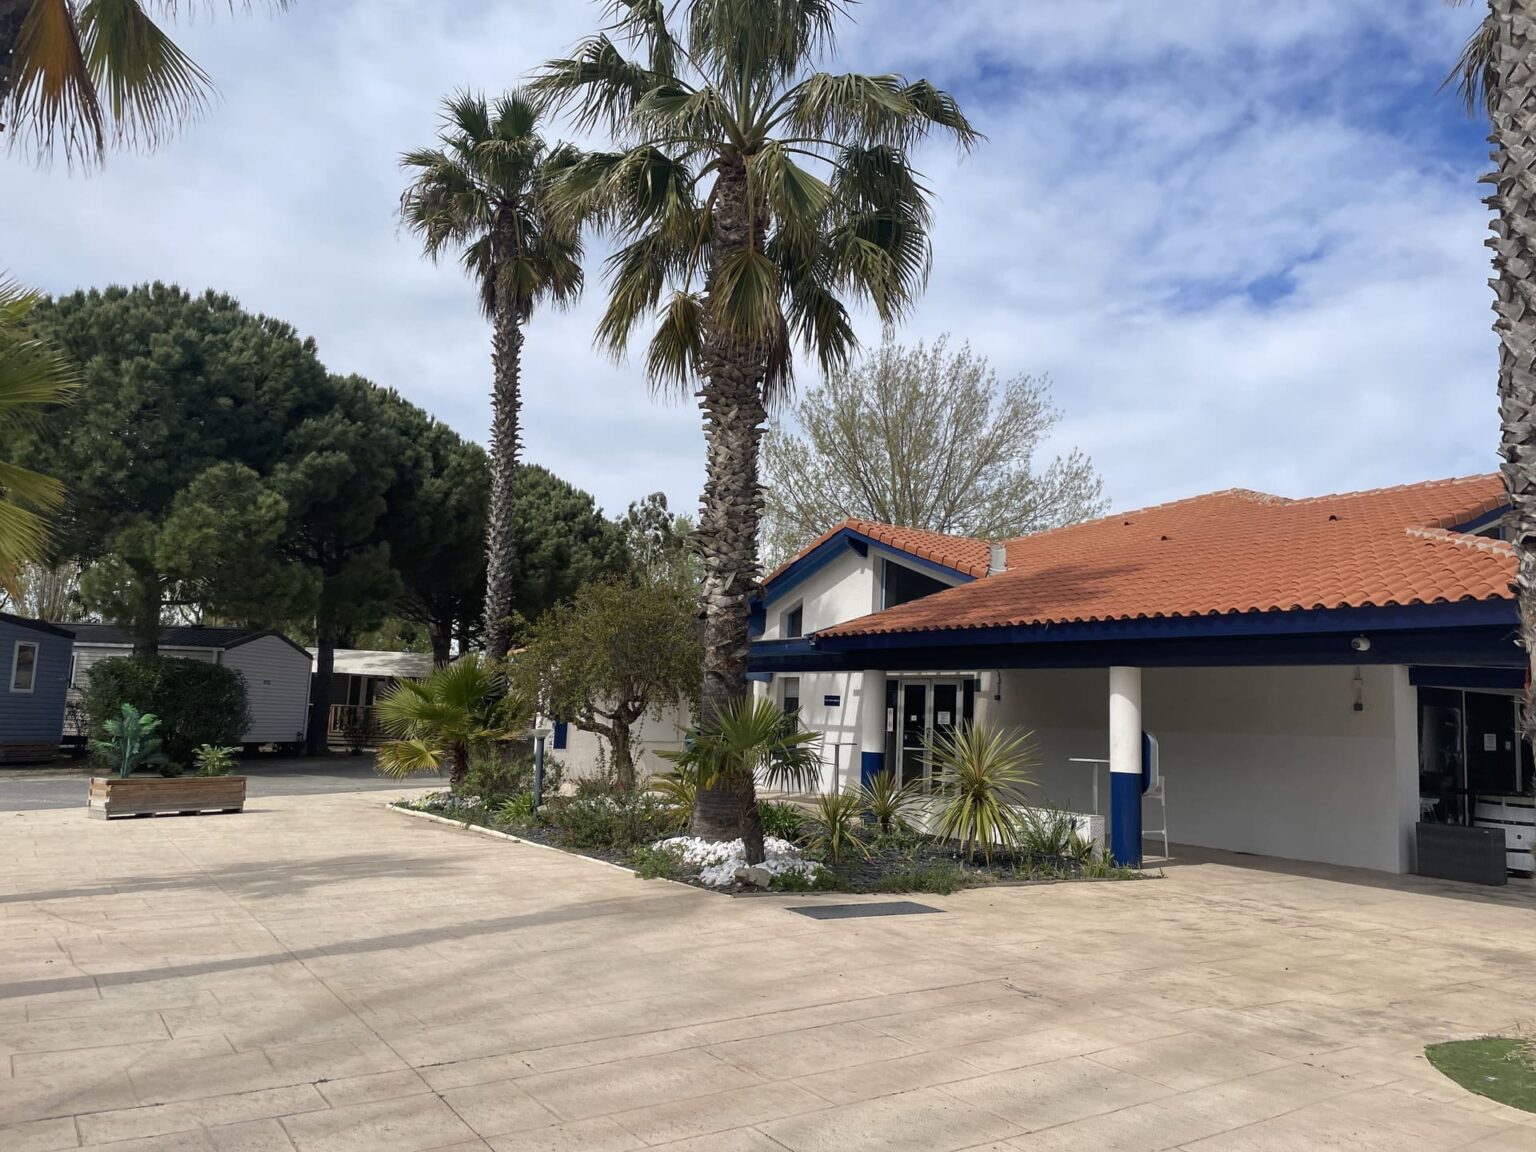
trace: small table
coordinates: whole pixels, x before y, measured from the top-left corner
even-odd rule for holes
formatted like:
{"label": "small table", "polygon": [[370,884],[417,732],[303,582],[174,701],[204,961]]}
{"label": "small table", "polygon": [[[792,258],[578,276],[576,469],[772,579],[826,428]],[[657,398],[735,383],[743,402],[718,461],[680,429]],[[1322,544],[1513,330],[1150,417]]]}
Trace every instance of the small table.
{"label": "small table", "polygon": [[1069,758],[1069,763],[1087,763],[1095,766],[1093,772],[1092,781],[1093,811],[1094,815],[1102,815],[1099,804],[1098,766],[1107,766],[1111,763],[1108,759],[1088,758],[1075,758]]}

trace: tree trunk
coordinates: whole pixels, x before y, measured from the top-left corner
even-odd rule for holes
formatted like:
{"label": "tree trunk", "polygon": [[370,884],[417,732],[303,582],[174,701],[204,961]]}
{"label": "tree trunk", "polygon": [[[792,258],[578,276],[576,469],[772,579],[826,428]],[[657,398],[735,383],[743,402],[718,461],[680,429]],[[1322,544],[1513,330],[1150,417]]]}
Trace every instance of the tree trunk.
{"label": "tree trunk", "polygon": [[433,619],[428,625],[434,666],[446,666],[451,660],[452,620]]}
{"label": "tree trunk", "polygon": [[456,795],[460,793],[469,769],[470,751],[468,744],[461,742],[455,742],[451,748],[450,791]]}
{"label": "tree trunk", "polygon": [[[759,454],[766,418],[762,392],[766,352],[761,342],[744,340],[711,321],[707,302],[705,344],[699,368],[704,381],[699,398],[704,417],[707,450],[706,477],[695,541],[701,559],[701,596],[704,615],[704,655],[699,723],[708,724],[724,707],[748,693],[749,599],[757,586],[757,540],[762,501],[758,477]],[[711,259],[716,268],[722,257],[751,243],[751,225],[746,196],[746,168],[739,156],[723,158],[714,193],[714,230]],[[740,777],[717,788],[699,790],[694,809],[693,833],[707,839],[732,839],[752,829],[742,827],[755,811],[755,786],[750,777]],[[762,862],[760,824],[753,844],[746,844],[748,863]]]}
{"label": "tree trunk", "polygon": [[485,642],[487,657],[497,663],[505,660],[510,648],[515,552],[513,497],[520,442],[519,417],[520,358],[523,336],[515,304],[510,300],[497,302],[493,350],[494,379],[492,432],[489,457],[490,483],[487,528],[487,581],[485,603]]}
{"label": "tree trunk", "polygon": [[[1502,476],[1512,506],[1505,522],[1517,555],[1517,577],[1514,587],[1519,603],[1521,641],[1536,671],[1536,278],[1532,278],[1536,263],[1536,0],[1491,0],[1489,20],[1493,21],[1493,81],[1488,97],[1496,170],[1482,179],[1495,190],[1485,201],[1497,214],[1488,244],[1493,253],[1496,322],[1493,326],[1500,339],[1498,390],[1500,404]],[[1536,749],[1536,716],[1531,687],[1536,677],[1528,672],[1522,722],[1525,737]]]}
{"label": "tree trunk", "polygon": [[630,727],[623,714],[615,715],[609,736],[615,777],[618,787],[631,792],[637,784]]}
{"label": "tree trunk", "polygon": [[315,669],[310,684],[310,717],[305,742],[306,755],[323,756],[328,751],[329,717],[335,651],[337,642],[337,629],[334,621],[322,619],[317,621]]}
{"label": "tree trunk", "polygon": [[134,573],[138,584],[137,601],[132,626],[134,641],[133,656],[158,656],[159,640],[162,628],[161,615],[163,604],[163,587],[158,573]]}

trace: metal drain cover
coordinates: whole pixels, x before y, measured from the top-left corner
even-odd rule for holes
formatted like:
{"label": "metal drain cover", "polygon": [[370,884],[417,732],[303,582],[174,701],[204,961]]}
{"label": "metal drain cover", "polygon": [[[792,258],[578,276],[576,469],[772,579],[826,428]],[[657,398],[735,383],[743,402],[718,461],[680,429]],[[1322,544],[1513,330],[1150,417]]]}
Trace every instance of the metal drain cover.
{"label": "metal drain cover", "polygon": [[909,901],[895,901],[891,902],[821,905],[792,908],[793,912],[818,920],[912,915],[938,913],[943,910]]}

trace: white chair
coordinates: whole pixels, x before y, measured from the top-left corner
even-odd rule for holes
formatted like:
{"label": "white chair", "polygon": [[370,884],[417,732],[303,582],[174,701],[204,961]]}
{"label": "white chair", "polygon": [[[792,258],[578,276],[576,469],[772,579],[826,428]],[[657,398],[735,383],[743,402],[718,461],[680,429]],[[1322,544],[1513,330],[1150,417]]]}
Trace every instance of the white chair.
{"label": "white chair", "polygon": [[1143,802],[1152,801],[1160,807],[1160,826],[1156,828],[1143,827],[1143,838],[1154,837],[1161,837],[1164,849],[1163,856],[1166,860],[1170,855],[1169,850],[1168,827],[1166,809],[1166,779],[1159,773],[1155,783],[1142,795]]}

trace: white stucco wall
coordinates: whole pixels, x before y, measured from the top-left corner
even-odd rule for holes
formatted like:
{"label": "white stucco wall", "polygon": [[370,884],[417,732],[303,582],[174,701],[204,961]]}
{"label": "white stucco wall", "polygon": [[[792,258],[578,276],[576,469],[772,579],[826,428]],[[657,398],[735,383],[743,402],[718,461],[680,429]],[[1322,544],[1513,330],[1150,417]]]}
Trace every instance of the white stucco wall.
{"label": "white stucco wall", "polygon": [[[670,764],[655,754],[660,750],[675,750],[681,746],[682,734],[690,720],[687,707],[677,711],[665,710],[661,715],[647,714],[636,727],[635,734],[637,775],[641,778],[670,771]],[[595,779],[611,762],[607,741],[592,733],[582,731],[572,724],[567,726],[567,748],[554,749],[552,739],[546,746],[547,755],[562,764],[566,780]]]}
{"label": "white stucco wall", "polygon": [[[1354,712],[1353,667],[1145,669],[1142,714],[1146,728],[1157,735],[1166,787],[1170,839],[1179,843],[1398,872],[1411,868],[1409,842],[1417,809],[1417,746],[1414,698],[1404,667],[1369,666],[1360,669],[1364,710]],[[1107,758],[1108,679],[1106,670],[1042,671],[1004,671],[1001,702],[986,701],[986,713],[1008,724],[1033,729],[1039,749],[1038,792],[1041,801],[1078,811],[1091,810],[1091,768],[1068,763],[1070,756]],[[1100,811],[1108,808],[1107,776],[1100,774]]]}

